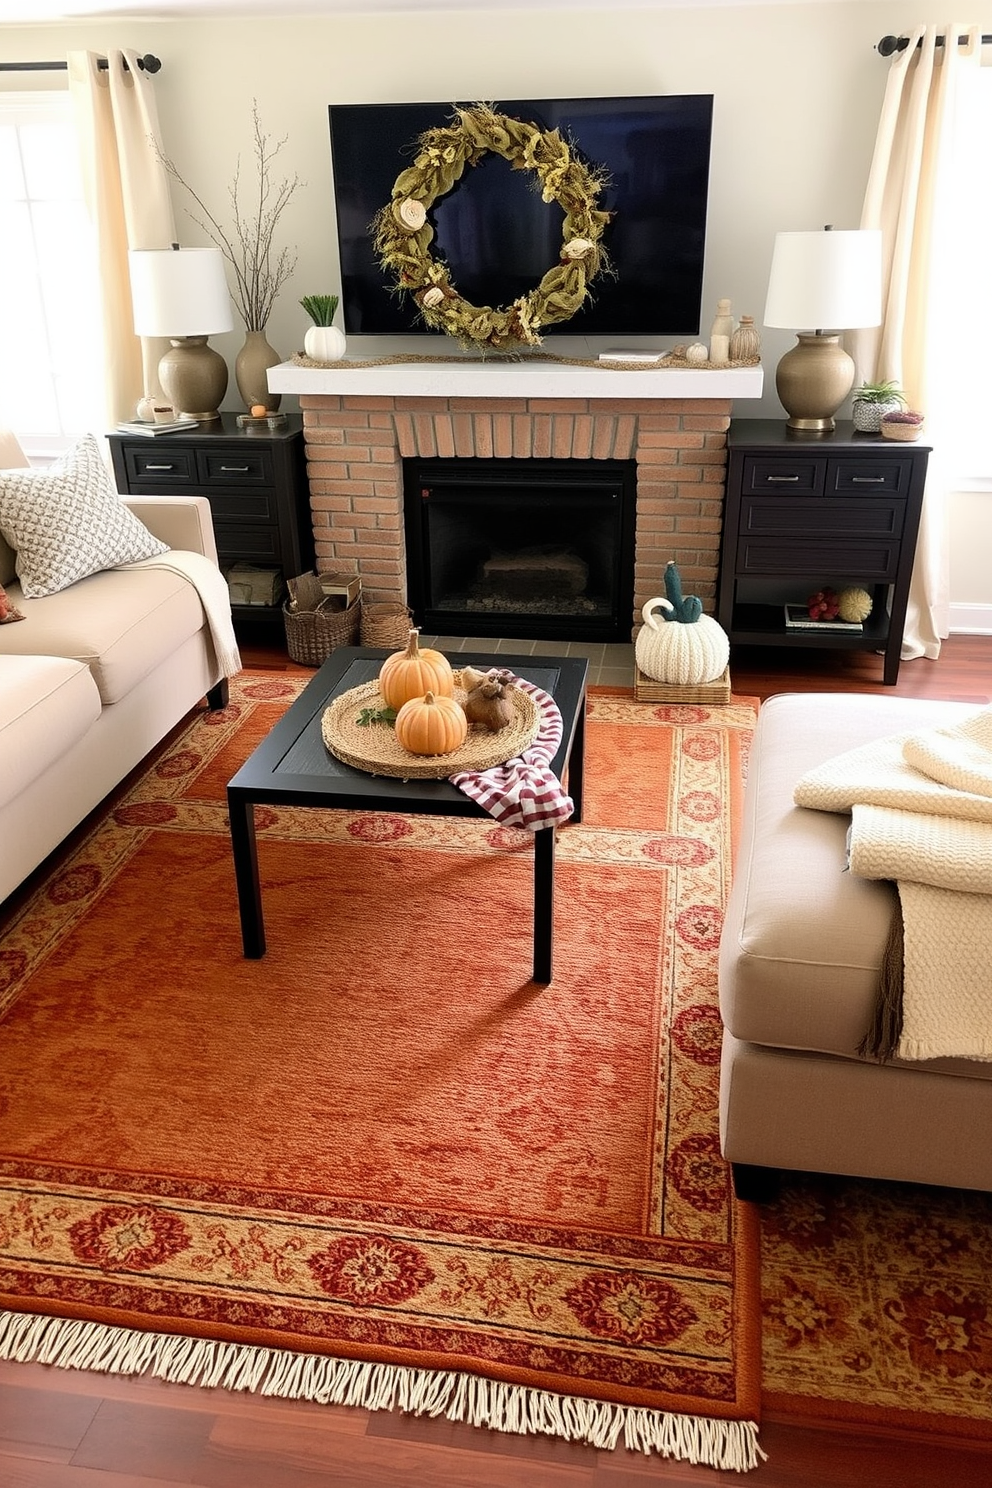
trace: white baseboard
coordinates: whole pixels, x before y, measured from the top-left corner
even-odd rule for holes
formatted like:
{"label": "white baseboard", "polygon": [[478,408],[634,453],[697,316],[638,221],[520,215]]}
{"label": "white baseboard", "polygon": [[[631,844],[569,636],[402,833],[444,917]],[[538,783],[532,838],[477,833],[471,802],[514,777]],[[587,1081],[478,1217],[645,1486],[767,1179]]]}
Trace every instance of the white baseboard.
{"label": "white baseboard", "polygon": [[952,603],[949,607],[949,626],[950,634],[992,635],[992,604],[972,604]]}

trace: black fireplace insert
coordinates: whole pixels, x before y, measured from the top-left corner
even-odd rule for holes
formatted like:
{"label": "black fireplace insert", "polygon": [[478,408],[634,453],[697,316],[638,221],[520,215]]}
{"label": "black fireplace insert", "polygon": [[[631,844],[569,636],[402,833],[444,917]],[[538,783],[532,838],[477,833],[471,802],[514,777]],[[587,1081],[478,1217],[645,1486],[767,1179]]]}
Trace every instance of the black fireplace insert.
{"label": "black fireplace insert", "polygon": [[632,627],[636,462],[607,460],[405,459],[404,496],[408,599],[416,623],[428,633],[560,640],[629,641]]}

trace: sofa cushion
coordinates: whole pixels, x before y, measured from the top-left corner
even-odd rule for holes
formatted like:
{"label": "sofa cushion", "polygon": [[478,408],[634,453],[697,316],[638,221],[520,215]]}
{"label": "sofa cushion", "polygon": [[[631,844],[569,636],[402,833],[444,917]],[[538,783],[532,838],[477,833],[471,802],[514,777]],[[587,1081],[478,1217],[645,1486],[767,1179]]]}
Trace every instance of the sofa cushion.
{"label": "sofa cushion", "polygon": [[[975,712],[974,706],[868,695],[811,694],[774,697],[762,706],[751,755],[742,833],[720,949],[720,996],[723,1021],[736,1039],[754,1044],[857,1058],[858,1046],[870,1025],[878,989],[881,958],[897,902],[894,885],[858,878],[847,871],[846,841],[850,815],[801,809],[792,800],[799,776],[831,757],[877,738],[957,720]],[[950,1059],[926,1065],[989,1078],[992,1066]]]}
{"label": "sofa cushion", "polygon": [[166,545],[155,538],[130,510],[114,488],[94,436],[86,435],[62,458],[46,469],[0,470],[0,530],[16,554],[16,569],[25,598],[41,597],[61,591],[82,578],[117,564],[153,557],[167,551]]}
{"label": "sofa cushion", "polygon": [[0,808],[5,806],[53,764],[69,752],[101,715],[101,701],[89,668],[79,662],[48,656],[14,656],[0,659]]}
{"label": "sofa cushion", "polygon": [[0,667],[7,656],[51,655],[69,658],[88,664],[105,705],[117,702],[205,624],[203,608],[197,590],[183,576],[163,569],[107,571],[89,576],[67,590],[39,599],[23,598],[18,584],[9,585],[8,594],[25,616],[24,623],[0,627]]}

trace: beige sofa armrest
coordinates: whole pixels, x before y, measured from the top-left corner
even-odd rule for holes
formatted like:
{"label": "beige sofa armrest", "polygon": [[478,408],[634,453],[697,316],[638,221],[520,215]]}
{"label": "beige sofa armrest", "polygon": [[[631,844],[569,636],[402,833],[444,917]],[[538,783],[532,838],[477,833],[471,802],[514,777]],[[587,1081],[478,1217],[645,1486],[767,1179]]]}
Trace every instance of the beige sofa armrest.
{"label": "beige sofa armrest", "polygon": [[10,430],[0,426],[0,469],[15,469],[26,468],[30,465],[15,434]]}
{"label": "beige sofa armrest", "polygon": [[209,501],[205,497],[191,496],[125,496],[125,503],[154,535],[173,549],[199,552],[217,563],[218,557]]}

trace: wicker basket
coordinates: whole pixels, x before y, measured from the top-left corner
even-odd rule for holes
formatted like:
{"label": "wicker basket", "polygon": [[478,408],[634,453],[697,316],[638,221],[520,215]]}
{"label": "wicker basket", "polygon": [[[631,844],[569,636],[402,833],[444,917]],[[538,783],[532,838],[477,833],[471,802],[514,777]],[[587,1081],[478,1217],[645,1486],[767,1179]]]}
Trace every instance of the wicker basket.
{"label": "wicker basket", "polygon": [[361,646],[398,648],[406,645],[413,624],[411,611],[405,604],[395,603],[361,604]]}
{"label": "wicker basket", "polygon": [[883,437],[891,440],[909,442],[917,440],[923,433],[923,424],[890,423],[883,419],[880,424],[880,432]]}
{"label": "wicker basket", "polygon": [[337,647],[355,644],[359,633],[361,605],[357,600],[345,609],[340,608],[337,601],[329,598],[314,608],[291,610],[284,604],[283,609],[287,646],[290,657],[299,664],[319,667]]}
{"label": "wicker basket", "polygon": [[719,678],[705,684],[670,684],[659,682],[647,677],[635,664],[634,692],[636,701],[664,703],[675,705],[689,705],[720,706],[729,704],[731,700],[731,685],[729,665]]}

